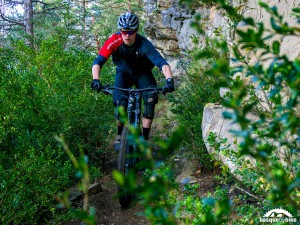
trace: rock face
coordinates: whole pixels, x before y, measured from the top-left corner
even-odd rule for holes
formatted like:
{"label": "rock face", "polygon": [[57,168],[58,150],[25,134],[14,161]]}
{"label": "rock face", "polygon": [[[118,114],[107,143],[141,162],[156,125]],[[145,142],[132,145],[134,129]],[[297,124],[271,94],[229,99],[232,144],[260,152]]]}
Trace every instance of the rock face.
{"label": "rock face", "polygon": [[[147,36],[168,60],[171,66],[175,76],[179,77],[184,75],[184,70],[179,66],[187,52],[196,46],[193,38],[197,37],[197,47],[201,47],[204,43],[205,38],[214,36],[214,30],[219,28],[223,35],[231,42],[230,31],[228,24],[228,20],[221,15],[215,6],[201,4],[201,3],[196,4],[189,8],[179,5],[179,0],[144,0],[144,4],[146,11],[146,17],[145,32]],[[203,137],[205,141],[208,152],[215,155],[214,149],[211,148],[207,140],[209,133],[214,132],[221,138],[227,138],[229,143],[232,147],[236,141],[229,131],[233,127],[230,121],[223,120],[222,113],[226,109],[217,104],[211,103],[205,107],[202,124]],[[278,11],[290,25],[297,26],[297,22],[293,18],[291,14],[291,9],[298,6],[300,0],[288,0],[284,1],[272,0],[265,0],[264,2],[271,6],[276,4]],[[264,9],[258,7],[259,0],[248,0],[243,8],[245,17],[251,17],[256,21],[264,22],[266,26],[270,26],[269,21],[269,16]],[[296,57],[300,57],[300,39],[297,37],[289,37],[281,40],[281,52],[288,55],[292,60]],[[201,14],[202,21],[205,21],[203,25],[204,34],[198,34],[194,29],[190,27],[190,23],[196,14]],[[231,171],[234,172],[235,166],[231,160],[223,156],[216,154],[217,158],[228,165]],[[231,1],[233,5],[242,5],[241,1],[236,0]],[[255,57],[252,55],[247,56],[252,59],[251,63],[255,63]],[[220,90],[221,97],[228,90]],[[238,28],[243,29],[243,24],[239,24]]]}
{"label": "rock face", "polygon": [[[238,179],[243,179],[234,173],[237,168],[230,157],[222,155],[215,151],[209,144],[207,140],[209,133],[213,132],[217,134],[219,139],[227,138],[227,144],[231,146],[230,149],[236,149],[236,143],[240,143],[230,132],[231,129],[239,130],[238,126],[232,125],[230,121],[226,120],[222,117],[222,112],[227,110],[218,105],[212,103],[206,105],[203,115],[202,128],[203,136],[209,153],[214,154],[216,158],[226,164],[230,170]],[[254,0],[249,0],[245,8],[244,17],[252,17],[256,21],[263,22],[268,27],[270,27],[270,16],[262,8],[258,7],[258,1]],[[279,14],[283,15],[285,21],[292,26],[299,26],[291,15],[291,10],[298,5],[296,0],[281,1],[270,0],[266,1],[269,6],[277,5]],[[293,59],[300,56],[300,41],[298,37],[288,37],[281,40],[281,48],[280,50],[282,54],[286,54],[290,59]],[[254,53],[257,55],[243,53],[248,57],[250,64],[255,64],[258,57],[256,57],[260,52]],[[264,96],[261,92],[257,91],[256,94],[260,98],[260,102],[268,111],[269,107],[265,102]],[[248,157],[243,161],[253,165],[255,165],[254,159]],[[287,100],[288,94],[284,90],[281,96]],[[221,89],[219,94],[223,97],[227,90]],[[250,114],[249,118],[253,121],[257,120],[256,116]],[[283,149],[278,149],[278,155],[284,155]],[[249,78],[243,77],[244,82],[250,82]],[[239,24],[237,28],[244,29],[243,24]],[[278,37],[274,37],[271,41],[277,38],[278,41]],[[282,158],[283,165],[286,163]],[[234,4],[238,4],[234,0]],[[266,67],[268,62],[267,61],[265,65]]]}
{"label": "rock face", "polygon": [[[292,15],[292,9],[298,7],[299,5],[299,1],[297,0],[288,0],[284,1],[272,0],[266,0],[264,2],[271,6],[277,6],[278,12],[279,14],[283,15],[284,20],[290,25],[293,26],[298,26],[299,28],[299,22],[298,25],[296,20]],[[253,17],[255,19],[254,20],[262,22],[268,26],[270,27],[270,17],[268,13],[266,13],[264,9],[257,7],[259,1],[257,0],[248,0],[247,6],[248,10],[245,10],[245,16]],[[281,53],[286,55],[292,59],[299,57],[300,49],[300,42],[299,37],[293,36],[295,37],[292,37],[284,38],[281,43]]]}
{"label": "rock face", "polygon": [[[220,28],[222,33],[230,42],[228,19],[222,16],[215,6],[211,6],[198,3],[189,8],[179,4],[179,0],[168,0],[164,1],[160,0],[144,0],[144,6],[146,10],[146,14],[145,16],[146,22],[144,28],[146,36],[153,42],[156,48],[160,50],[162,54],[170,60],[173,64],[173,68],[175,75],[179,75],[176,63],[185,56],[186,52],[193,49],[195,45],[193,38],[197,37],[197,46],[200,47],[204,45],[204,39],[207,37],[214,37],[214,30]],[[270,5],[275,5],[278,7],[278,11],[290,25],[297,26],[297,22],[291,14],[292,8],[297,7],[298,0],[289,0],[285,1],[271,0],[266,0],[265,2]],[[269,15],[262,8],[258,7],[258,0],[248,0],[246,6],[244,6],[244,15],[247,17],[251,17],[256,21],[264,22],[269,27]],[[300,56],[300,41],[298,37],[289,37],[282,40],[281,51],[283,54],[287,54],[292,59]],[[191,22],[197,14],[202,16],[204,34],[199,34],[195,29],[190,26]],[[240,0],[233,0],[232,5],[241,5]],[[243,24],[239,24],[237,28],[243,28]],[[255,59],[255,57],[248,57]]]}
{"label": "rock face", "polygon": [[[179,0],[169,0],[165,1],[155,0],[149,0],[144,2],[146,13],[146,23],[144,27],[145,33],[155,46],[165,56],[172,68],[175,77],[179,77],[185,74],[183,69],[180,65],[187,51],[192,49],[194,45],[192,41],[193,35],[197,35],[196,31],[190,27],[190,23],[193,17],[197,12],[197,10],[207,14],[209,12],[204,8],[194,7],[191,10],[179,5]],[[204,40],[204,35],[200,39]]]}
{"label": "rock face", "polygon": [[[224,118],[222,114],[226,111],[228,111],[226,108],[219,104],[210,103],[205,106],[203,114],[202,127],[202,133],[208,152],[213,155],[215,159],[222,162],[227,165],[231,173],[235,175],[236,179],[237,178],[241,180],[243,179],[236,173],[235,173],[238,168],[235,162],[236,160],[228,155],[226,155],[210,146],[209,137],[210,133],[214,133],[216,135],[216,139],[219,140],[224,139],[229,140],[225,143],[221,144],[221,149],[224,148],[229,149],[233,151],[237,148],[237,143],[239,143],[239,140],[231,134],[230,130],[240,131],[240,127],[236,124],[232,124],[230,120]],[[248,157],[243,158],[247,161],[248,166],[255,166],[255,159]],[[259,118],[253,114],[249,114],[248,117],[251,120],[256,120]],[[230,146],[229,148],[226,146]]]}

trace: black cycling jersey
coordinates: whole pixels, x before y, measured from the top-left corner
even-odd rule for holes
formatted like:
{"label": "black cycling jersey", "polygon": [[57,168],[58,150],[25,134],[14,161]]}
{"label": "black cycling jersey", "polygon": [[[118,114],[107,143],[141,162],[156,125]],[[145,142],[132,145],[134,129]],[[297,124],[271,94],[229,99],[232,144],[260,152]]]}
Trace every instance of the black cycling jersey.
{"label": "black cycling jersey", "polygon": [[114,63],[117,67],[117,71],[121,71],[127,73],[133,73],[137,75],[146,73],[152,70],[155,65],[161,70],[164,65],[169,65],[166,61],[155,48],[151,42],[144,37],[136,33],[135,43],[131,46],[124,45],[121,33],[115,33],[106,41],[100,50],[98,56],[92,65],[97,64],[101,67],[105,64],[111,54]]}

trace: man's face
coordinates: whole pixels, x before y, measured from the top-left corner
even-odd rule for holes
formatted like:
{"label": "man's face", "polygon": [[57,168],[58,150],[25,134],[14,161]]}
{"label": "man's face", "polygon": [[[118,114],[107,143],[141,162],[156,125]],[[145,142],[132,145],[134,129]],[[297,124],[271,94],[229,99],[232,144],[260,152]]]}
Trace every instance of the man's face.
{"label": "man's face", "polygon": [[136,37],[136,30],[133,30],[124,29],[120,30],[124,44],[130,46],[134,44]]}

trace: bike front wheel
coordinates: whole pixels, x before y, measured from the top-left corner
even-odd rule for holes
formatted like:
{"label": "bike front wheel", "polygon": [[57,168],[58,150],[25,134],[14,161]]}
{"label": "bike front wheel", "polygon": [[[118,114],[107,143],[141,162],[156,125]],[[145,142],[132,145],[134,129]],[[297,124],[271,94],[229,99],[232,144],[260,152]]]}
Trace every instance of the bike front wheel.
{"label": "bike front wheel", "polygon": [[[128,127],[124,127],[124,129],[121,136],[121,140],[119,153],[118,158],[118,171],[125,176],[127,176],[130,168],[131,167],[131,163],[130,154],[132,151],[133,146],[129,143],[128,139],[129,131]],[[118,186],[118,194],[119,204],[124,208],[129,206],[131,202],[133,197],[127,187],[122,187]]]}

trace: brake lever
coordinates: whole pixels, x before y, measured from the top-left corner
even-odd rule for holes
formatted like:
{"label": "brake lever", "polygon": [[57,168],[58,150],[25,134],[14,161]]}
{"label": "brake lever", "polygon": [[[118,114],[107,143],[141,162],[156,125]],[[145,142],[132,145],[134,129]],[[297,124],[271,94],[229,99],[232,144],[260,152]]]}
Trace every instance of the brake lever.
{"label": "brake lever", "polygon": [[113,90],[105,89],[103,89],[102,92],[106,95],[113,94]]}
{"label": "brake lever", "polygon": [[101,92],[102,92],[106,95],[113,94],[113,90],[109,89],[109,85],[108,84],[104,86],[103,85]]}

